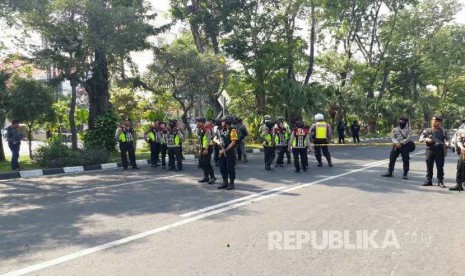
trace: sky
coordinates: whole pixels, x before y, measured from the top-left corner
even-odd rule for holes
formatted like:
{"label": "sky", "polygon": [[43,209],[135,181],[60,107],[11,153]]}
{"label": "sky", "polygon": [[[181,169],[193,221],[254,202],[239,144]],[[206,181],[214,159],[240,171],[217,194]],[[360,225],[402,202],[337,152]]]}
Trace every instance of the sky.
{"label": "sky", "polygon": [[[165,23],[168,19],[168,15],[170,0],[146,0],[149,1],[154,9],[163,13],[165,13],[161,15],[161,21]],[[140,69],[144,70],[148,64],[152,61],[153,57],[150,52],[146,51],[145,52],[133,54],[133,60],[138,64]],[[4,42],[10,50],[15,48],[14,44],[11,40],[11,35],[8,31],[0,33],[0,40]],[[465,0],[458,0],[462,5],[462,9],[457,15],[455,21],[459,23],[465,24]],[[8,36],[10,39],[7,39]]]}

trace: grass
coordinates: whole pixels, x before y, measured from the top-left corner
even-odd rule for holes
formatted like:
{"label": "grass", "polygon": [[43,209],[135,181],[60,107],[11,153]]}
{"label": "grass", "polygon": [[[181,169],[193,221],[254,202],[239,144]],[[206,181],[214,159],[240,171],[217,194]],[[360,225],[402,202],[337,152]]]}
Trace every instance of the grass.
{"label": "grass", "polygon": [[[24,170],[28,170],[39,169],[38,165],[33,162],[27,155],[23,155],[25,156],[20,156],[19,162],[22,169]],[[11,168],[10,157],[7,157],[7,161],[5,162],[0,162],[0,173],[6,173],[11,172]]]}

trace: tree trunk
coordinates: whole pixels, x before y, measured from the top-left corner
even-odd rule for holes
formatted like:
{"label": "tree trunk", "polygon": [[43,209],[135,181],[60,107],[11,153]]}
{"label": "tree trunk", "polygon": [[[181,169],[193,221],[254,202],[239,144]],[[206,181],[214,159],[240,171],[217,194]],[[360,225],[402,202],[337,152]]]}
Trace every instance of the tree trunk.
{"label": "tree trunk", "polygon": [[27,134],[28,140],[29,152],[29,156],[31,160],[33,159],[32,150],[32,141],[33,123],[28,123],[27,126],[28,127]]}
{"label": "tree trunk", "polygon": [[76,98],[77,82],[74,78],[70,80],[71,86],[71,97],[69,113],[69,119],[71,135],[72,147],[73,151],[78,149],[77,138],[77,132],[75,118]]}
{"label": "tree trunk", "polygon": [[86,89],[88,93],[89,99],[89,129],[93,129],[95,125],[95,119],[99,116],[105,113],[110,107],[109,96],[108,71],[108,67],[106,55],[104,50],[96,50],[94,62],[92,70],[92,77],[86,81]]}
{"label": "tree trunk", "polygon": [[315,30],[316,21],[315,12],[315,5],[313,1],[311,1],[311,23],[310,44],[309,66],[307,70],[307,72],[304,84],[306,85],[308,84],[313,73],[315,60],[314,51],[315,53],[315,35],[316,37]]}
{"label": "tree trunk", "polygon": [[188,138],[191,139],[193,138],[193,134],[191,129],[190,126],[187,116],[188,112],[190,108],[183,110],[183,116],[182,114],[181,119],[186,128],[186,129],[188,133]]}

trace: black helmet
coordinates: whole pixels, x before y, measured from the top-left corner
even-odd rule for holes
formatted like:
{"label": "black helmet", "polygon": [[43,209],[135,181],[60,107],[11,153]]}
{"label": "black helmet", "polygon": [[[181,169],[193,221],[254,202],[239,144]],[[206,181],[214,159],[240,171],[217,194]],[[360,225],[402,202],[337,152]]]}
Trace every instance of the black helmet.
{"label": "black helmet", "polygon": [[227,124],[231,124],[234,123],[234,118],[231,116],[223,116],[222,121],[223,121]]}

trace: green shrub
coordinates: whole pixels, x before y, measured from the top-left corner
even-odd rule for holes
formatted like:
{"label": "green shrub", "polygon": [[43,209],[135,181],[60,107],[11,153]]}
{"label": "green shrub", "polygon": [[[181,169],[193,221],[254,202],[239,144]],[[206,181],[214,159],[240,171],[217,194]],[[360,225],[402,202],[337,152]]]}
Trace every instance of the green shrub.
{"label": "green shrub", "polygon": [[70,147],[62,143],[60,137],[54,137],[48,141],[45,145],[39,148],[34,155],[34,160],[37,165],[44,168],[55,168],[71,166],[81,166],[105,163],[109,160],[110,156],[109,152],[105,149],[99,148],[73,151]]}
{"label": "green shrub", "polygon": [[103,148],[108,151],[112,152],[116,150],[116,141],[114,135],[119,122],[119,118],[113,110],[109,110],[103,115],[98,117],[95,122],[95,126],[93,130],[88,130],[83,136],[84,145],[86,149],[98,149]]}

